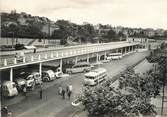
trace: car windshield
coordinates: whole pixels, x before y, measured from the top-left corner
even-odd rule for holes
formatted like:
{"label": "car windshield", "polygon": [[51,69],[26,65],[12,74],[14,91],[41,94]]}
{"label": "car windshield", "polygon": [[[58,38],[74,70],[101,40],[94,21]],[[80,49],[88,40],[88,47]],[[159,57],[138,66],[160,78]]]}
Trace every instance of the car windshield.
{"label": "car windshield", "polygon": [[14,88],[17,86],[15,84],[11,84],[13,85],[13,89]]}

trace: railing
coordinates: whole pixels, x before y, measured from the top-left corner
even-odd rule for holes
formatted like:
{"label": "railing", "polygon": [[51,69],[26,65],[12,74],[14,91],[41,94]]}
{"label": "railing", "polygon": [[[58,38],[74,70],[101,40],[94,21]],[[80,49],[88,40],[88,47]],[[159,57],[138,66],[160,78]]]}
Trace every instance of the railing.
{"label": "railing", "polygon": [[38,53],[24,54],[26,55],[22,57],[22,60],[17,60],[14,56],[9,58],[2,58],[1,60],[0,69],[4,69],[8,67],[25,65],[28,64],[32,64],[36,63],[49,61],[58,59],[71,57],[81,55],[92,53],[103,51],[114,49],[130,46],[134,45],[138,45],[135,43],[131,43],[115,42],[117,43],[113,43],[97,44],[93,44],[85,45],[70,47],[60,48],[55,50],[40,52],[42,53]]}

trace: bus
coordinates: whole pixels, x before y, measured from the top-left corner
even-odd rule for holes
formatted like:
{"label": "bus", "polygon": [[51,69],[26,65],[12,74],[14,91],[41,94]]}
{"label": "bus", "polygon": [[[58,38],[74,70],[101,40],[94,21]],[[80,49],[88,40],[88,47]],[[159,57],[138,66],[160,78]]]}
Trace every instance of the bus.
{"label": "bus", "polygon": [[107,55],[106,59],[109,60],[115,60],[122,59],[123,55],[122,57],[122,53],[111,53]]}
{"label": "bus", "polygon": [[72,68],[67,68],[66,71],[67,73],[72,74],[73,73],[86,72],[90,71],[94,66],[93,67],[90,63],[84,62],[80,62],[82,63],[78,63],[72,66]]}
{"label": "bus", "polygon": [[84,75],[85,76],[84,80],[84,84],[87,85],[92,85],[90,86],[96,85],[103,81],[107,78],[107,70],[103,68],[99,68],[94,70],[93,70],[89,72]]}

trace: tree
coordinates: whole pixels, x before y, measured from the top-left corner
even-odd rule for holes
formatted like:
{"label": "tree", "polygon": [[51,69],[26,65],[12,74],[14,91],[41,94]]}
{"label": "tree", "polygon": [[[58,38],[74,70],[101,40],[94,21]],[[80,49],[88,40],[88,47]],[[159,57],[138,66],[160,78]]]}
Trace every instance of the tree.
{"label": "tree", "polygon": [[[90,87],[89,86],[84,89],[84,92],[81,98],[82,101],[85,108],[89,113],[89,114],[94,116],[94,115],[102,117],[104,116],[107,117],[122,117],[137,116],[140,114],[146,115],[150,115],[154,116],[155,114],[154,106],[150,104],[150,99],[152,92],[152,88],[154,90],[152,77],[149,76],[146,78],[142,77],[137,74],[135,74],[133,69],[132,68],[128,68],[125,72],[120,78],[119,81],[122,81],[122,84],[127,84],[123,86],[122,86],[120,90],[115,90],[112,86],[112,80],[108,80],[101,85],[95,86],[94,88]],[[150,77],[150,79],[146,79],[149,78]]]}

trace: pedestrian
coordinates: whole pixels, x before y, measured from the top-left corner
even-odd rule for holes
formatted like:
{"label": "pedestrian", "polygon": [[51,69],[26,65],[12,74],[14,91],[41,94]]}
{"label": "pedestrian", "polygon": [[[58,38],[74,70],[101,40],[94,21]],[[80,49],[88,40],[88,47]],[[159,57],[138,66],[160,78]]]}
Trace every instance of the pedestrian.
{"label": "pedestrian", "polygon": [[59,93],[61,96],[62,94],[62,87],[60,85],[59,90],[58,94]]}
{"label": "pedestrian", "polygon": [[7,106],[6,106],[2,108],[1,113],[3,117],[8,117],[8,110]]}
{"label": "pedestrian", "polygon": [[72,91],[72,85],[69,85],[69,91],[73,92]]}
{"label": "pedestrian", "polygon": [[40,98],[41,100],[43,96],[43,92],[42,87],[39,92],[40,96]]}
{"label": "pedestrian", "polygon": [[62,89],[62,98],[65,99],[65,91],[66,90]]}
{"label": "pedestrian", "polygon": [[71,97],[71,93],[73,92],[69,91],[67,93],[69,100]]}
{"label": "pedestrian", "polygon": [[34,48],[34,53],[36,53],[36,48]]}
{"label": "pedestrian", "polygon": [[69,85],[66,86],[66,90],[68,93],[69,89]]}
{"label": "pedestrian", "polygon": [[23,91],[24,96],[27,96],[27,90],[26,86],[24,86]]}

